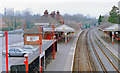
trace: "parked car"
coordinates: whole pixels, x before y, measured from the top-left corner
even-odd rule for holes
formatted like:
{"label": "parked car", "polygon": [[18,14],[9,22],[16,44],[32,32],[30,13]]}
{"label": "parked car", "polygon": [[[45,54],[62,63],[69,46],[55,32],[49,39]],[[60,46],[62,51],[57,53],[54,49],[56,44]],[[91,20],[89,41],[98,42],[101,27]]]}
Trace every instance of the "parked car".
{"label": "parked car", "polygon": [[4,37],[5,35],[0,33],[0,37]]}
{"label": "parked car", "polygon": [[31,45],[25,45],[21,47],[22,49],[28,51],[32,51],[32,52],[38,49],[36,48]]}
{"label": "parked car", "polygon": [[[33,52],[26,51],[20,48],[12,48],[8,50],[8,56],[25,56],[23,55],[31,53]],[[1,53],[4,55],[6,55],[6,50],[5,50]]]}

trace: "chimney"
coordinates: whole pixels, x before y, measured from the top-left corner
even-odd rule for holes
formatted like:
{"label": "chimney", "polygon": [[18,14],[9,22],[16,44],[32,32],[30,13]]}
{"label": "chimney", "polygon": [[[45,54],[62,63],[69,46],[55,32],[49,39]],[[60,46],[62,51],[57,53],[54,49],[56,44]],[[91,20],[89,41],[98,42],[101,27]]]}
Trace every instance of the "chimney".
{"label": "chimney", "polygon": [[55,15],[55,11],[52,11],[50,15],[53,19]]}
{"label": "chimney", "polygon": [[48,16],[48,11],[46,10],[45,9],[44,16]]}
{"label": "chimney", "polygon": [[59,13],[61,12],[57,11],[57,15],[59,15]]}
{"label": "chimney", "polygon": [[59,13],[61,12],[57,11],[57,19],[59,22]]}

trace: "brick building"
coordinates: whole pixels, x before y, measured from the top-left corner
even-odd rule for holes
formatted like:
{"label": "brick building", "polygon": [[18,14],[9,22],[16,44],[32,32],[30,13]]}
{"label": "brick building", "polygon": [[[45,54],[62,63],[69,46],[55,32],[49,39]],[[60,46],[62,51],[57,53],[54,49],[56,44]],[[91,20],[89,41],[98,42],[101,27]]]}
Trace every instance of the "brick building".
{"label": "brick building", "polygon": [[[63,24],[64,24],[64,19],[63,18],[59,13],[59,11],[57,11],[57,15],[55,12],[56,11],[54,11],[49,14],[48,15],[48,11],[46,10],[45,10],[44,15],[40,17],[40,18],[35,21],[35,23],[49,23],[49,25],[47,26],[42,26],[42,30],[44,28],[47,28],[47,30],[50,29],[52,30],[53,26],[54,23],[55,27],[57,27]],[[39,26],[38,25],[34,25],[33,27],[28,30],[25,31],[24,36],[24,44],[27,45],[38,45],[39,43],[38,39],[39,41]],[[44,32],[42,31],[42,35],[43,39],[51,40],[53,36],[53,32],[51,31]],[[55,34],[57,34],[56,32]]]}

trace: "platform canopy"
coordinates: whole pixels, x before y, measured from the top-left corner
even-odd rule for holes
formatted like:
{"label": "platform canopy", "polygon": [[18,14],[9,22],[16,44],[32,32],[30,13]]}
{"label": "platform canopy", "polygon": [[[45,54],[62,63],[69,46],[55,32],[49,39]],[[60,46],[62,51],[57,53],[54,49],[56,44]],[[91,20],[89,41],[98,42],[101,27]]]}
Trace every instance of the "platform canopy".
{"label": "platform canopy", "polygon": [[105,31],[120,31],[120,24],[115,24],[113,25],[108,27],[102,30]]}
{"label": "platform canopy", "polygon": [[56,26],[55,31],[62,32],[75,32],[75,29],[72,28],[66,25],[62,25],[57,27]]}
{"label": "platform canopy", "polygon": [[[66,25],[61,25],[57,27],[55,27],[55,31],[58,32],[75,32],[75,29],[72,28]],[[49,31],[53,31],[53,28],[43,28],[43,30],[44,32]]]}

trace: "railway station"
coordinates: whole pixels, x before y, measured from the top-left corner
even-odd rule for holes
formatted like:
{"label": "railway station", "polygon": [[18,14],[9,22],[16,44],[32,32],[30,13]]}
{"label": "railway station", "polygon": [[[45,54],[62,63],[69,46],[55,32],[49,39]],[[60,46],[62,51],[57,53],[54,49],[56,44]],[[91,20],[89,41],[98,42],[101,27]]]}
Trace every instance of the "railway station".
{"label": "railway station", "polygon": [[[34,23],[33,27],[28,30],[27,29],[24,30],[24,34],[23,36],[24,42],[21,44],[22,43],[15,45],[11,46],[14,47],[18,47],[19,44],[19,48],[20,46],[24,45],[31,45],[37,47],[37,50],[32,53],[28,54],[28,56],[10,64],[9,68],[12,73],[17,72],[26,72],[25,66],[26,68],[25,63],[29,62],[28,63],[28,69],[29,73],[39,72],[40,71],[39,66],[40,58],[41,60],[42,71],[45,71],[47,65],[51,60],[53,58],[52,54],[53,56],[53,43],[55,43],[55,52],[57,52],[57,43],[59,43],[59,41],[64,41],[60,39],[64,39],[65,44],[67,44],[74,35],[74,33],[77,31],[71,27],[64,24],[63,23],[61,20],[60,23],[50,15],[50,17],[47,13],[47,11],[45,11],[44,15],[40,18],[40,22],[36,23]],[[41,34],[42,45],[41,46],[41,56],[40,54],[39,47],[40,49],[39,43],[40,45],[39,37],[40,39],[40,34]],[[55,41],[53,41],[53,34],[55,34]],[[26,27],[26,24],[24,22],[24,25],[26,29]],[[39,29],[40,25],[42,27],[40,32],[40,27]],[[52,26],[54,25],[55,27]],[[25,60],[26,58],[26,62]],[[58,17],[58,14],[57,15]]]}
{"label": "railway station", "polygon": [[[38,1],[26,0],[18,1],[12,0],[14,1],[4,1],[4,0],[0,3],[4,3],[2,10],[0,13],[0,58],[1,56],[0,63],[0,73],[45,73],[49,72],[54,73],[62,73],[66,72],[71,73],[120,73],[120,57],[119,53],[120,53],[119,49],[120,45],[120,1],[118,2],[107,1],[103,2],[97,2],[93,1],[87,2],[87,0],[83,3],[82,1],[77,1],[73,0],[64,2],[64,0],[56,1]],[[11,3],[13,8],[5,8],[7,7],[11,7]],[[110,11],[108,10],[111,9]]]}

